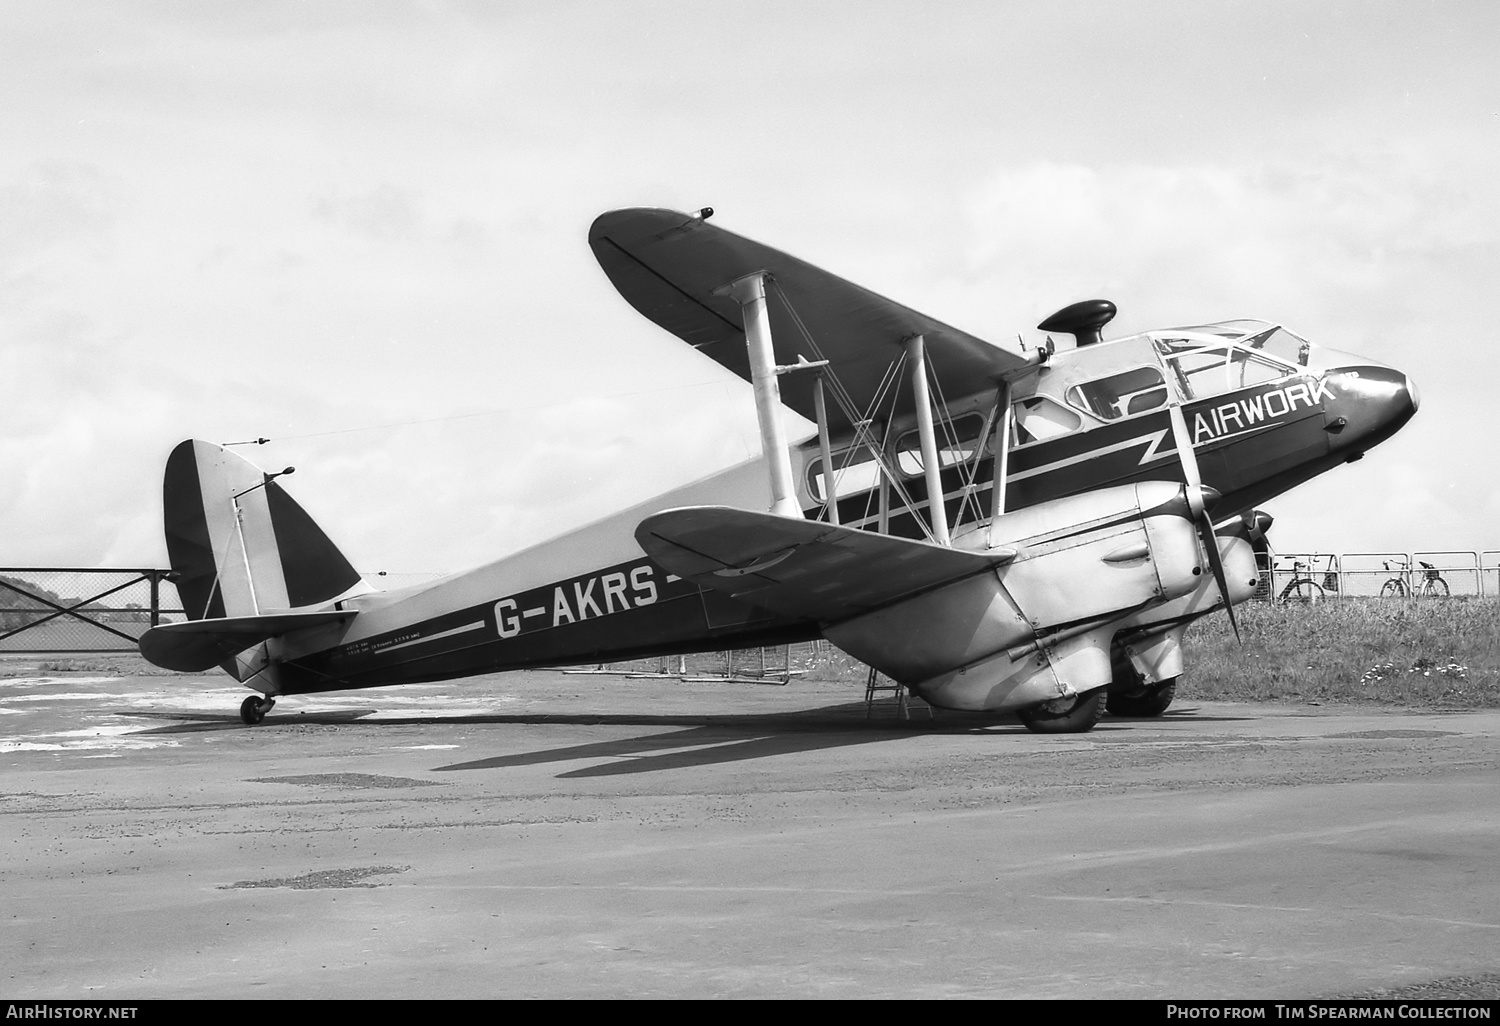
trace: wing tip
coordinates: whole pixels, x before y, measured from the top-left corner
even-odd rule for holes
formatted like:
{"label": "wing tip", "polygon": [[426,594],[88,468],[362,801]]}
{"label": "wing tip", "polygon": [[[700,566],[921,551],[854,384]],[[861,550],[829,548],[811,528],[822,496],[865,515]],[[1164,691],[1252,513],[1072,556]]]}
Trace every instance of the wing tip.
{"label": "wing tip", "polygon": [[587,239],[591,245],[608,235],[627,235],[632,238],[655,233],[698,219],[698,215],[669,208],[645,207],[627,207],[608,210],[597,216],[591,225]]}

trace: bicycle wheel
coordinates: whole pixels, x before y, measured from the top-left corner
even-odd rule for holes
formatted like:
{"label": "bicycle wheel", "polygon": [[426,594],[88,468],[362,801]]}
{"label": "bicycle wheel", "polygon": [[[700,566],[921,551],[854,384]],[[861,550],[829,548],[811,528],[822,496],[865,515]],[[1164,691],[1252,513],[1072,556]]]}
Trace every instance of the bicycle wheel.
{"label": "bicycle wheel", "polygon": [[1295,581],[1284,594],[1284,601],[1290,603],[1298,603],[1306,605],[1315,604],[1321,601],[1325,596],[1324,589],[1315,582],[1309,579]]}
{"label": "bicycle wheel", "polygon": [[1381,598],[1402,598],[1406,596],[1406,587],[1403,582],[1392,580],[1387,580],[1382,587],[1379,596]]}
{"label": "bicycle wheel", "polygon": [[1449,597],[1450,590],[1447,582],[1439,577],[1425,581],[1422,591],[1422,596],[1439,597]]}

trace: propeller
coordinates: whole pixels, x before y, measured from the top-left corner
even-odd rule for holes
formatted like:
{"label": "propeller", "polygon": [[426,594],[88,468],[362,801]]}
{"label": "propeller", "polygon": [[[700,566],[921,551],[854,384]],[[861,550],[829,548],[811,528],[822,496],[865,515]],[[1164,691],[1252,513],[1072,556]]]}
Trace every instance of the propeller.
{"label": "propeller", "polygon": [[1207,557],[1237,641],[1242,642],[1227,583],[1222,557],[1217,544],[1212,518],[1209,511],[1219,498],[1218,492],[1203,485],[1196,456],[1179,402],[1173,399],[1169,404],[1169,413],[1175,445],[1183,471],[1186,484],[1185,493],[1189,508],[1198,527]]}
{"label": "propeller", "polygon": [[1251,545],[1255,560],[1258,582],[1255,598],[1272,598],[1270,575],[1272,563],[1271,548],[1268,533],[1275,520],[1270,514],[1255,508],[1243,516],[1242,521],[1247,539]]}

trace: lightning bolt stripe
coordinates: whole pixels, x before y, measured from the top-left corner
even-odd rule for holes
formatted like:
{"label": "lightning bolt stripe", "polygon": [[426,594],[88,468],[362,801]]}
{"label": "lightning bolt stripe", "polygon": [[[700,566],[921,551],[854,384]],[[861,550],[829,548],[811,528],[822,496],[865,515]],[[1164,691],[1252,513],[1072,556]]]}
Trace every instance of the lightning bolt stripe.
{"label": "lightning bolt stripe", "polygon": [[1088,450],[1079,454],[1023,471],[1010,473],[1007,480],[1014,482],[1051,472],[1117,452],[1125,451],[1142,444],[1146,446],[1138,463],[1140,467],[1175,454],[1175,445],[1162,450],[1162,445],[1167,439],[1169,428],[1163,428],[1157,431],[1098,448]]}

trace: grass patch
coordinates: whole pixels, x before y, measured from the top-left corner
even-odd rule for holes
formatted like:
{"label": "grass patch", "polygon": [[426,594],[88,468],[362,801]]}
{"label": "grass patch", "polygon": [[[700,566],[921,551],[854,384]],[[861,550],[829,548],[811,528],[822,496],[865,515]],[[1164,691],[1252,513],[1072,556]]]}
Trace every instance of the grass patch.
{"label": "grass patch", "polygon": [[1185,694],[1208,700],[1369,703],[1424,708],[1500,708],[1500,602],[1460,597],[1447,599],[1338,599],[1311,606],[1247,603],[1236,608],[1244,638],[1243,647],[1235,642],[1226,617],[1215,614],[1189,627],[1184,645],[1185,669],[1181,684]]}
{"label": "grass patch", "polygon": [[[1198,700],[1363,703],[1434,709],[1500,708],[1500,601],[1457,597],[1446,599],[1337,599],[1311,606],[1246,603],[1236,608],[1245,644],[1237,643],[1224,614],[1213,614],[1189,627],[1184,644],[1185,669],[1178,694]],[[810,678],[863,685],[869,668],[828,645],[826,652],[798,654],[805,646],[794,646],[794,660]]]}

